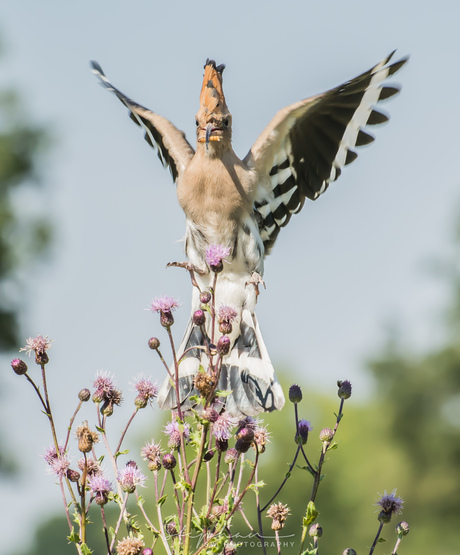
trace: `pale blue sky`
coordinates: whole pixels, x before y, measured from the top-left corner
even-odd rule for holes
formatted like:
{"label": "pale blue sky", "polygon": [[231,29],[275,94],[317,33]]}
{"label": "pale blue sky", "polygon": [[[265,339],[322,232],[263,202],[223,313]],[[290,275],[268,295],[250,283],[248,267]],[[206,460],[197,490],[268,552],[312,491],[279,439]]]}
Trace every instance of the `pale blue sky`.
{"label": "pale blue sky", "polygon": [[[396,77],[404,92],[385,105],[392,122],[375,130],[376,139],[316,203],[308,203],[280,235],[272,255],[266,260],[266,289],[259,298],[258,319],[275,366],[290,368],[303,386],[333,390],[336,378],[351,378],[359,400],[369,392],[369,384],[362,372],[364,358],[381,344],[387,321],[401,320],[415,349],[433,343],[439,336],[438,306],[444,289],[422,273],[426,259],[448,253],[454,218],[460,206],[459,151],[459,2],[377,2],[358,0],[346,2],[169,2],[86,0],[78,2],[16,0],[0,7],[0,31],[5,47],[0,86],[18,86],[33,120],[52,127],[56,143],[42,170],[47,187],[44,207],[57,231],[51,261],[30,276],[30,291],[24,323],[25,337],[41,333],[56,339],[51,353],[52,391],[60,396],[55,406],[59,418],[69,415],[68,394],[88,385],[98,368],[114,372],[123,389],[139,371],[161,380],[161,369],[146,347],[147,337],[161,332],[154,317],[144,310],[153,297],[166,294],[178,297],[184,305],[177,317],[178,340],[188,317],[190,286],[185,273],[164,267],[170,260],[181,260],[184,223],[171,180],[120,103],[99,87],[87,64],[90,59],[98,60],[113,83],[129,96],[173,121],[194,142],[194,115],[197,110],[204,62],[208,56],[225,65],[224,82],[227,103],[233,115],[235,151],[242,157],[277,110],[287,104],[331,88],[371,67],[396,47],[398,56],[412,55],[409,64]],[[25,505],[17,500],[36,479],[52,488],[52,477],[45,477],[38,455],[49,442],[45,419],[40,417],[38,405],[16,376],[6,376],[7,398],[2,398],[3,421],[14,419],[15,427],[6,432],[28,460],[29,481],[2,487],[11,501],[10,520],[1,519],[1,527],[11,532],[12,521],[31,522],[40,500]],[[17,200],[24,211],[37,203],[35,196],[23,194]],[[50,508],[60,504],[57,487],[48,492]],[[0,531],[3,540],[11,534]]]}

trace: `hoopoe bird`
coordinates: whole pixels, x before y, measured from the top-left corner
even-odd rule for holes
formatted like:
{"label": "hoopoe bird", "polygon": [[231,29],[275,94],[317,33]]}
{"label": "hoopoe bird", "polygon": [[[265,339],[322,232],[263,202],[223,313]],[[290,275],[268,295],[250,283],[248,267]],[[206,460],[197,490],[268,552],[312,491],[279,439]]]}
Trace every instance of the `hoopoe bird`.
{"label": "hoopoe bird", "polygon": [[[96,62],[92,62],[92,69],[104,87],[113,93],[130,111],[130,117],[145,130],[145,140],[156,149],[163,165],[168,167],[177,186],[177,197],[186,217],[185,250],[189,263],[201,272],[196,277],[201,292],[212,286],[212,274],[204,253],[210,246],[221,245],[231,252],[224,262],[216,290],[216,305],[233,307],[237,315],[230,334],[231,349],[225,357],[218,388],[232,392],[226,399],[226,410],[235,416],[254,416],[263,411],[281,410],[285,401],[282,389],[277,379],[259,328],[255,313],[259,285],[262,281],[265,256],[270,253],[280,231],[303,206],[306,199],[315,200],[340,176],[342,168],[356,159],[355,148],[372,142],[375,138],[364,128],[385,122],[389,117],[374,108],[376,104],[398,93],[400,88],[383,83],[406,63],[407,57],[390,64],[394,52],[369,70],[329,91],[295,103],[280,110],[261,134],[245,157],[241,160],[232,149],[232,117],[226,104],[222,83],[223,66],[208,59],[205,63],[199,110],[196,115],[196,150],[170,121],[133,101],[112,85]],[[207,367],[203,350],[193,348],[179,364],[179,386],[181,407],[190,408],[189,397],[195,394],[194,379],[201,365]],[[193,323],[191,318],[178,351],[178,358],[187,349],[205,343],[201,331]],[[157,397],[161,409],[175,409],[177,404],[175,389],[167,377]],[[200,307],[200,292],[193,287],[192,314]]]}

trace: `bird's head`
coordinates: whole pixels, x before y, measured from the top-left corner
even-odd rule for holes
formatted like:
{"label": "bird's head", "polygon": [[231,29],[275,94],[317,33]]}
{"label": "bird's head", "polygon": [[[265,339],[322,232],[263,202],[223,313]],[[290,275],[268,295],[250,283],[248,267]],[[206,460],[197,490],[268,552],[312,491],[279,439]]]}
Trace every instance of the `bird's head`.
{"label": "bird's head", "polygon": [[200,108],[196,116],[197,138],[198,148],[204,148],[207,154],[212,156],[217,155],[227,148],[231,147],[232,125],[232,117],[228,109],[226,104],[222,86],[222,73],[225,67],[223,64],[216,67],[215,61],[208,59],[204,67],[205,71],[200,98]]}

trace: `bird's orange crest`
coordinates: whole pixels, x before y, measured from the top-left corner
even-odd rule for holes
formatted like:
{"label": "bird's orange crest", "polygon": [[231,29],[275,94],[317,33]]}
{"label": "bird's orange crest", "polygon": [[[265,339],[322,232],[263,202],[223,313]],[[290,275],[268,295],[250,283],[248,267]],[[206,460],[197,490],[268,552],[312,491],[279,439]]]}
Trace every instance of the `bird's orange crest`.
{"label": "bird's orange crest", "polygon": [[225,65],[216,66],[215,61],[208,59],[204,67],[205,71],[203,81],[200,97],[200,112],[207,116],[211,115],[223,115],[228,113],[228,109],[225,100],[222,84],[222,75]]}

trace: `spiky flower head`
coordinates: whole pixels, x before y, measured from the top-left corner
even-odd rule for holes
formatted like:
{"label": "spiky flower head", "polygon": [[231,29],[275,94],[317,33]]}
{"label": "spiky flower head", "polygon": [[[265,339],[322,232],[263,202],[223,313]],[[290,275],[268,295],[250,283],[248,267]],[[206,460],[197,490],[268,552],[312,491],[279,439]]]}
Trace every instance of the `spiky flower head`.
{"label": "spiky flower head", "polygon": [[290,510],[287,505],[284,505],[281,503],[271,505],[267,512],[267,517],[272,519],[271,529],[278,531],[283,528],[286,520],[290,513]]}
{"label": "spiky flower head", "polygon": [[117,555],[141,555],[141,552],[145,546],[143,540],[139,538],[130,537],[126,537],[117,542]]}
{"label": "spiky flower head", "polygon": [[219,329],[222,334],[230,334],[232,331],[232,324],[238,316],[238,312],[234,307],[226,305],[221,305],[218,310],[218,317]]}
{"label": "spiky flower head", "polygon": [[146,480],[146,478],[134,462],[131,461],[126,464],[125,468],[121,469],[118,473],[117,479],[120,484],[123,491],[129,493],[133,493],[138,485],[144,487],[144,483]]}
{"label": "spiky flower head", "polygon": [[14,371],[17,375],[23,375],[27,372],[28,368],[26,363],[22,360],[18,358],[16,358],[12,360],[11,365]]}
{"label": "spiky flower head", "polygon": [[228,335],[222,335],[219,339],[217,343],[216,350],[217,348],[217,354],[224,356],[228,354],[230,350],[231,342],[231,341]]}
{"label": "spiky flower head", "polygon": [[186,443],[190,440],[190,427],[188,423],[184,423],[181,425],[175,420],[173,420],[164,427],[164,433],[169,436],[168,445],[171,449],[175,449],[179,448],[181,440],[181,428]]}
{"label": "spiky flower head", "polygon": [[141,376],[140,375],[134,385],[136,390],[137,390],[138,394],[135,400],[136,407],[141,408],[145,408],[149,403],[151,404],[153,399],[157,396],[158,390],[157,385],[152,382],[148,379]]}
{"label": "spiky flower head", "polygon": [[52,472],[61,478],[65,477],[66,476],[70,466],[70,461],[65,455],[55,459],[51,465]]}
{"label": "spiky flower head", "polygon": [[93,494],[95,498],[96,503],[102,506],[106,504],[108,500],[108,496],[111,491],[112,493],[112,484],[106,477],[101,474],[96,474],[88,477],[88,486],[90,490]]}
{"label": "spiky flower head", "polygon": [[407,522],[403,521],[396,526],[396,533],[400,539],[405,536],[409,533],[409,525]]}
{"label": "spiky flower head", "polygon": [[160,444],[153,441],[145,444],[141,451],[142,458],[148,462],[149,469],[152,471],[159,470],[161,467],[161,456],[162,452]]}
{"label": "spiky flower head", "polygon": [[45,450],[45,451],[43,455],[44,460],[50,465],[54,465],[53,464],[57,458],[58,459],[59,457],[63,457],[65,453],[64,447],[60,445],[58,446],[59,450],[59,454],[54,445]]}
{"label": "spiky flower head", "polygon": [[337,382],[338,390],[338,394],[339,398],[344,399],[349,399],[352,393],[352,386],[350,381],[346,380],[343,381],[339,381]]}
{"label": "spiky flower head", "polygon": [[217,272],[215,273],[222,271],[223,267],[223,261],[228,262],[226,259],[230,253],[230,248],[220,245],[213,244],[209,246],[206,250],[206,261],[210,267],[212,271]]}
{"label": "spiky flower head", "polygon": [[25,347],[21,348],[20,352],[24,351],[30,356],[33,350],[35,354],[35,362],[40,365],[45,364],[49,361],[48,356],[46,352],[51,348],[51,344],[53,340],[49,340],[48,336],[44,337],[40,334],[33,338],[31,337],[27,339]]}
{"label": "spiky flower head", "polygon": [[300,386],[294,384],[290,387],[289,392],[289,399],[292,403],[297,404],[298,402],[299,404],[302,399],[302,392]]}
{"label": "spiky flower head", "polygon": [[86,453],[90,452],[93,448],[93,444],[99,441],[98,433],[94,431],[90,430],[87,422],[80,426],[76,429],[76,436],[78,440],[78,448],[81,452]]}
{"label": "spiky flower head", "polygon": [[236,424],[236,420],[228,412],[224,411],[214,422],[212,429],[212,433],[216,439],[221,441],[230,439],[232,434],[232,430]]}
{"label": "spiky flower head", "polygon": [[86,466],[86,475],[90,477],[98,476],[102,476],[102,469],[99,461],[87,457],[86,460],[83,456],[83,458],[79,459],[77,464],[79,469],[83,472]]}
{"label": "spiky flower head", "polygon": [[387,494],[386,489],[383,495],[380,495],[380,497],[375,504],[380,507],[381,511],[378,518],[382,522],[390,522],[392,514],[400,514],[402,511],[402,507],[404,502],[402,498],[396,495],[396,488],[389,494]]}
{"label": "spiky flower head", "polygon": [[159,298],[154,299],[151,304],[150,309],[152,312],[156,312],[160,314],[160,321],[162,326],[168,329],[173,325],[174,319],[172,313],[179,305],[178,301],[172,297],[164,296]]}
{"label": "spiky flower head", "polygon": [[95,388],[95,392],[93,395],[93,401],[97,403],[105,402],[112,396],[115,389],[114,382],[113,378],[110,373],[104,370],[99,370],[101,371],[97,371],[95,379],[93,381],[93,387]]}
{"label": "spiky flower head", "polygon": [[259,453],[264,453],[266,448],[266,443],[269,442],[270,433],[268,432],[267,427],[259,424],[256,429],[254,433],[254,440],[257,446]]}
{"label": "spiky flower head", "polygon": [[308,437],[309,432],[312,430],[312,426],[310,422],[306,420],[299,420],[295,440],[299,445],[304,445],[307,443]]}

